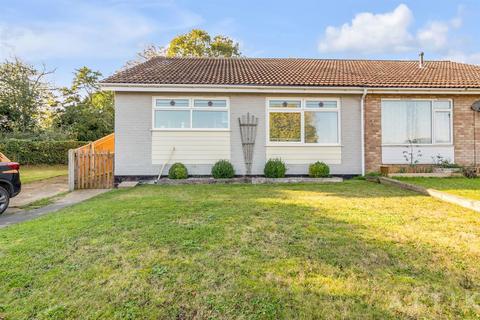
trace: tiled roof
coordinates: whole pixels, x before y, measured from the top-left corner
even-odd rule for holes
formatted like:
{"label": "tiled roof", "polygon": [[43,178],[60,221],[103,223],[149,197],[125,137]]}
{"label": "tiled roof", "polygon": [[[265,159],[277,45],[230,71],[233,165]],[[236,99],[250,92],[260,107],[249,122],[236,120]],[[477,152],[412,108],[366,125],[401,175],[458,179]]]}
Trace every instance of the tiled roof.
{"label": "tiled roof", "polygon": [[372,60],[332,60],[289,58],[167,58],[159,57],[150,60],[137,66],[117,73],[105,79],[102,83],[159,84],[246,85],[277,86],[377,87],[414,88],[480,88],[480,66],[459,63],[447,61],[425,61],[424,66],[420,69],[418,61]]}

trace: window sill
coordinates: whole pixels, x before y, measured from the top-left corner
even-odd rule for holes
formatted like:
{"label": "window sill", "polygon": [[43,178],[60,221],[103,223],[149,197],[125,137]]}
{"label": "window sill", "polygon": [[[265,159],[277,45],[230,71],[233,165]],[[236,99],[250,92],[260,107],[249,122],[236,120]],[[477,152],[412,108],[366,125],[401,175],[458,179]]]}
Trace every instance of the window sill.
{"label": "window sill", "polygon": [[231,130],[229,129],[200,129],[202,128],[194,129],[170,129],[166,128],[168,129],[152,129],[149,131],[156,132],[231,132]]}
{"label": "window sill", "polygon": [[295,143],[274,143],[270,142],[265,145],[267,147],[343,147],[343,145],[339,144],[315,144]]}
{"label": "window sill", "polygon": [[[411,144],[412,147],[452,147],[455,145],[451,143],[447,143],[449,144]],[[409,147],[410,145],[410,144],[382,144],[381,146],[384,147]]]}

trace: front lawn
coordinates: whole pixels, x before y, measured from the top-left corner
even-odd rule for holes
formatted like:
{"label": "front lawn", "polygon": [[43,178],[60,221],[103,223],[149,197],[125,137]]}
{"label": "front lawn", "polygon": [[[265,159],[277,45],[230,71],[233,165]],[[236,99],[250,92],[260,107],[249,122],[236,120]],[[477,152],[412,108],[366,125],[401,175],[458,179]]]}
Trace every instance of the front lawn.
{"label": "front lawn", "polygon": [[68,173],[68,166],[64,165],[26,165],[20,167],[20,173],[22,184],[25,184],[33,182],[47,179],[59,176],[66,176]]}
{"label": "front lawn", "polygon": [[480,200],[480,178],[470,179],[463,177],[439,178],[434,178],[416,177],[412,178],[400,177],[402,178],[396,177],[394,178],[407,183],[416,184],[422,186],[426,188],[430,188],[446,192],[452,194],[476,200]]}
{"label": "front lawn", "polygon": [[350,181],[340,184],[318,185],[221,185],[143,186],[128,190],[115,190],[69,209],[0,230],[0,319],[211,319],[293,319],[343,318],[348,319],[430,319],[477,318],[480,311],[480,219],[478,213],[397,188],[361,181]]}

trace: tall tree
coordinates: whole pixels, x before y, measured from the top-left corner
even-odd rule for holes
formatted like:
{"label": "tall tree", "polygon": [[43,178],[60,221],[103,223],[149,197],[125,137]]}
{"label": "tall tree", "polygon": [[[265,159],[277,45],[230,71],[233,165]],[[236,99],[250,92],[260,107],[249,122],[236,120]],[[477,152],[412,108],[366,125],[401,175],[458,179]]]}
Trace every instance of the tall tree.
{"label": "tall tree", "polygon": [[150,59],[156,57],[232,57],[241,56],[238,43],[226,36],[218,35],[212,38],[206,31],[198,29],[194,29],[185,34],[177,36],[171,40],[167,48],[151,44],[137,54],[136,58],[127,62],[124,68],[129,68],[149,60]]}
{"label": "tall tree", "polygon": [[62,96],[61,106],[54,124],[56,127],[82,141],[93,141],[106,135],[113,132],[114,112],[114,96],[112,91],[101,91],[98,85],[98,81],[102,76],[100,72],[91,70],[86,66],[76,70],[76,72],[71,87],[61,88]]}
{"label": "tall tree", "polygon": [[5,132],[33,132],[39,129],[48,111],[49,107],[53,100],[53,95],[49,85],[45,78],[49,74],[54,71],[48,72],[44,66],[42,70],[38,70],[32,66],[25,63],[17,58],[12,61],[6,61],[0,65],[0,131]]}
{"label": "tall tree", "polygon": [[218,35],[213,38],[204,30],[194,29],[188,33],[175,37],[170,43],[166,53],[168,57],[231,57],[240,56],[239,44],[235,42],[227,36]]}
{"label": "tall tree", "polygon": [[160,56],[166,56],[166,50],[164,47],[153,45],[155,44],[151,44],[146,47],[140,52],[138,52],[136,58],[127,62],[125,66],[125,68],[129,68],[149,60],[149,59]]}

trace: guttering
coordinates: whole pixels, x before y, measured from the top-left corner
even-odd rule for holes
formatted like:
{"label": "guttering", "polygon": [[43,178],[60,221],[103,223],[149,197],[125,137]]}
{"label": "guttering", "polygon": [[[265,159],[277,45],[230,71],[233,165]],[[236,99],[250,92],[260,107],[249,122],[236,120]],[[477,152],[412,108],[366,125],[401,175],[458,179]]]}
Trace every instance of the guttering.
{"label": "guttering", "polygon": [[356,94],[362,94],[362,88],[346,87],[318,87],[296,86],[266,86],[244,85],[206,85],[184,84],[170,84],[166,85],[162,84],[122,84],[98,83],[103,90],[126,92],[201,92],[212,93],[217,92],[222,93],[226,92],[233,93],[283,93],[333,93]]}
{"label": "guttering", "polygon": [[[246,93],[330,93],[357,94],[362,95],[365,87],[350,87],[292,86],[270,86],[248,85],[213,85],[191,84],[145,84],[123,83],[98,83],[103,90],[122,92],[204,92],[211,93],[215,92]],[[369,94],[448,94],[452,95],[465,94],[480,94],[480,88],[392,88],[368,87]]]}
{"label": "guttering", "polygon": [[361,98],[361,150],[361,164],[362,176],[366,175],[365,174],[365,126],[364,113],[365,103],[365,99],[367,95],[368,89],[366,88],[365,87]]}

